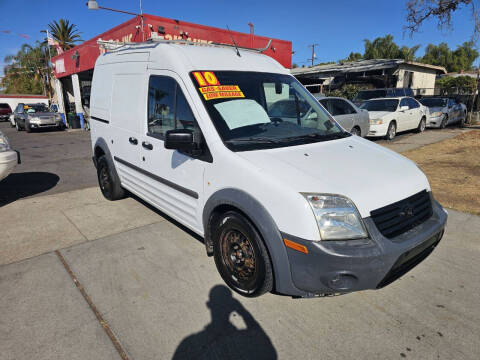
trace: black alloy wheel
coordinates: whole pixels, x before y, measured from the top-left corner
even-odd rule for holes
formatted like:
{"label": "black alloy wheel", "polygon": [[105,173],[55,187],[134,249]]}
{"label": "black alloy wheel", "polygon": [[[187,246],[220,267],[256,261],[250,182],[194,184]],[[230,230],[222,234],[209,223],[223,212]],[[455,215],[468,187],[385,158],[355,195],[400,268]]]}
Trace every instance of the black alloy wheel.
{"label": "black alloy wheel", "polygon": [[113,175],[111,167],[104,154],[98,158],[97,165],[97,176],[100,188],[102,193],[105,198],[112,201],[120,199],[125,196],[125,190],[121,186],[114,175]]}
{"label": "black alloy wheel", "polygon": [[240,214],[234,211],[230,211],[223,215],[214,227],[214,257],[217,268],[220,274],[228,286],[240,294],[247,297],[256,297],[272,290],[273,286],[273,274],[272,267],[267,250],[260,236],[255,228],[250,221]]}

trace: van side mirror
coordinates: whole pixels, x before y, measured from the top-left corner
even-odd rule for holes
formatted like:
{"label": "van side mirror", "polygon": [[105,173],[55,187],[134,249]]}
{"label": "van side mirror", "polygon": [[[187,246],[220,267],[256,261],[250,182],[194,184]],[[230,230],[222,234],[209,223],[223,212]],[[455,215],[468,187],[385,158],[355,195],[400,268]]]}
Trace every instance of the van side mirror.
{"label": "van side mirror", "polygon": [[405,111],[409,110],[409,106],[401,106],[400,109],[400,111]]}
{"label": "van side mirror", "polygon": [[165,139],[164,146],[167,149],[172,149],[182,151],[191,151],[197,148],[196,144],[194,141],[193,131],[189,129],[177,129],[173,130],[168,130],[165,135]]}

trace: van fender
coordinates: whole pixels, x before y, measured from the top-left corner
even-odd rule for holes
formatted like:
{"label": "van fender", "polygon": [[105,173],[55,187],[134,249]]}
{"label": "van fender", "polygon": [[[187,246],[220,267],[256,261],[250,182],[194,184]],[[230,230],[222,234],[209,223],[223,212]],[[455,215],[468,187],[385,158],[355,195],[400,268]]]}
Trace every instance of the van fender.
{"label": "van fender", "polygon": [[95,141],[93,161],[96,168],[97,166],[97,158],[96,154],[97,152],[97,148],[100,148],[103,152],[106,158],[108,165],[112,170],[112,173],[114,177],[114,181],[119,183],[117,184],[121,184],[120,178],[119,177],[113,160],[113,156],[112,156],[106,141],[104,138],[100,137]]}
{"label": "van fender", "polygon": [[301,296],[306,294],[294,286],[292,279],[290,265],[281,234],[274,220],[262,204],[251,195],[242,190],[231,188],[227,188],[218,191],[211,195],[204,206],[202,217],[203,224],[205,231],[205,244],[208,255],[213,252],[213,240],[211,236],[210,222],[217,209],[222,206],[229,206],[237,209],[247,217],[254,225],[261,235],[268,250],[273,267],[275,286],[275,292],[282,294],[287,294],[293,296]]}

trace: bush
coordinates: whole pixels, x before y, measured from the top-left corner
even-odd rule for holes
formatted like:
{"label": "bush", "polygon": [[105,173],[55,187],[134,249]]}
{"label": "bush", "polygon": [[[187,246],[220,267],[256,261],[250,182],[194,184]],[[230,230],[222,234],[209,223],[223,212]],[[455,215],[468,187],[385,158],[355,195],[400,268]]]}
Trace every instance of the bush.
{"label": "bush", "polygon": [[455,77],[447,76],[441,78],[436,81],[435,86],[440,88],[441,92],[445,94],[470,94],[474,92],[476,85],[476,79],[469,76],[461,76]]}
{"label": "bush", "polygon": [[342,97],[351,100],[355,97],[360,89],[358,86],[352,84],[348,84],[339,89],[337,89],[332,91],[328,91],[324,94],[329,97]]}

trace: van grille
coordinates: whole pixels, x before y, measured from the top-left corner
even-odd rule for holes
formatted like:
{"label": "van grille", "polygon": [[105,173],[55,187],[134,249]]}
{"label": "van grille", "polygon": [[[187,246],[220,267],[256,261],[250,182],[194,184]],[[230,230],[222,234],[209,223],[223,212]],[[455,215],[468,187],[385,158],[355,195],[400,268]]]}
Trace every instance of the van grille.
{"label": "van grille", "polygon": [[371,211],[371,217],[381,234],[388,238],[392,238],[401,234],[426,221],[431,217],[433,212],[431,198],[428,192],[424,190],[412,196],[397,202],[375,210]]}

